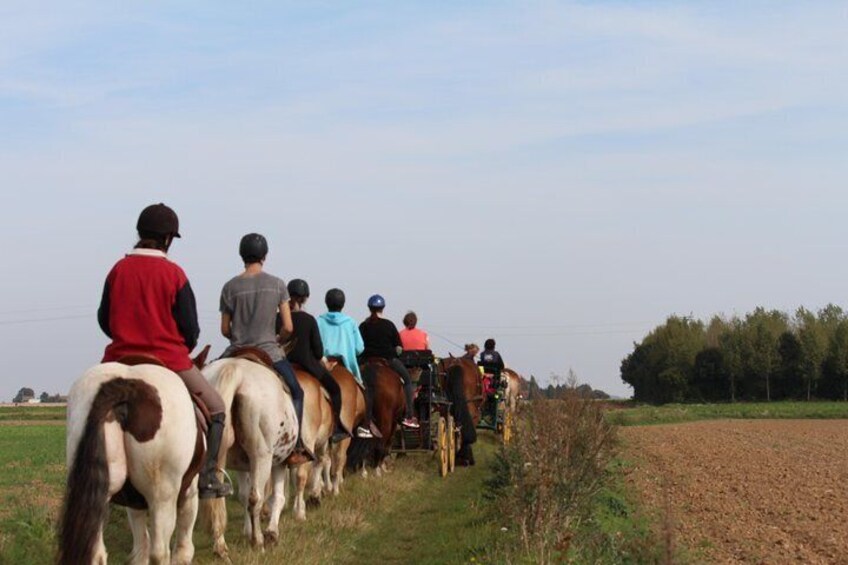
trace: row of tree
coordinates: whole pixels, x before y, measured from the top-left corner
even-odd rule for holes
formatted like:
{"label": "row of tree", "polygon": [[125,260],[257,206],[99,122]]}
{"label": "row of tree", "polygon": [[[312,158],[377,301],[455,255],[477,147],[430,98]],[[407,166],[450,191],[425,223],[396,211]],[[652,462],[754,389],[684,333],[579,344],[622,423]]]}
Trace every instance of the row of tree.
{"label": "row of tree", "polygon": [[579,384],[578,378],[573,369],[569,369],[566,377],[564,378],[555,373],[551,373],[548,384],[545,388],[541,388],[532,374],[528,384],[526,390],[522,390],[522,394],[529,400],[544,398],[551,399],[557,399],[562,398],[569,393],[576,392],[581,398],[602,400],[611,398],[608,394],[601,390],[596,390],[587,384]]}
{"label": "row of tree", "polygon": [[848,401],[848,314],[837,306],[830,304],[816,313],[801,307],[792,315],[780,311],[758,308],[744,317],[727,318],[716,316],[707,322],[686,317],[672,316],[646,336],[621,363],[621,379],[633,387],[635,400],[653,403],[696,401],[775,400],[788,399],[839,399]]}

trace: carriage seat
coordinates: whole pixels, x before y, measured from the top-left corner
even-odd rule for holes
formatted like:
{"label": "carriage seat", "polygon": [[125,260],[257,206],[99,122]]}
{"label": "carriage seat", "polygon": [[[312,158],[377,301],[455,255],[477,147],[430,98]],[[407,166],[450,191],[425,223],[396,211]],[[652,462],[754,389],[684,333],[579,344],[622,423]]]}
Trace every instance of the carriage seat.
{"label": "carriage seat", "polygon": [[431,350],[404,350],[399,357],[404,366],[411,368],[429,368],[435,361],[435,356]]}

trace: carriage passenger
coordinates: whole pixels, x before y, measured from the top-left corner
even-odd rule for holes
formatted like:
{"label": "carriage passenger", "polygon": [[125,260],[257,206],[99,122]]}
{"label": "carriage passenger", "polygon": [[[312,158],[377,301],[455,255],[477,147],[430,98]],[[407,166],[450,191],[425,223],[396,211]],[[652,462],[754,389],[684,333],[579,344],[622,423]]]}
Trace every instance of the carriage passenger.
{"label": "carriage passenger", "polygon": [[[244,347],[256,347],[265,352],[270,358],[276,371],[282,378],[290,390],[298,421],[298,438],[291,462],[296,463],[315,459],[313,455],[303,443],[300,431],[303,420],[303,392],[279,342],[290,335],[293,329],[289,301],[289,295],[284,280],[262,271],[268,251],[268,243],[264,236],[256,233],[244,235],[240,242],[239,253],[244,263],[244,271],[227,282],[222,289],[220,300],[221,324],[221,334],[230,340],[230,345],[223,353],[224,358]],[[275,325],[278,313],[282,321],[282,327],[278,337]]]}
{"label": "carriage passenger", "polygon": [[489,337],[484,344],[484,350],[480,357],[479,365],[484,368],[485,372],[492,374],[497,378],[499,378],[505,366],[501,355],[495,350],[496,344],[495,340]]}
{"label": "carriage passenger", "polygon": [[103,362],[117,361],[128,355],[153,355],[182,379],[192,396],[202,401],[210,415],[206,441],[206,459],[200,473],[198,488],[200,498],[216,498],[232,494],[231,485],[219,482],[216,467],[225,421],[225,405],[220,396],[194,365],[189,355],[197,343],[199,332],[195,297],[184,271],[167,257],[167,253],[174,238],[180,238],[178,217],[171,208],[161,203],[146,207],[140,214],[137,224],[139,240],[132,251],[114,265],[107,277],[98,311],[98,321],[102,330],[111,340],[104,353]]}
{"label": "carriage passenger", "polygon": [[366,348],[360,357],[364,359],[375,357],[385,359],[393,370],[401,376],[406,400],[405,417],[402,423],[405,427],[418,428],[419,424],[413,413],[413,384],[408,371],[398,357],[398,353],[402,350],[400,337],[395,324],[381,316],[385,307],[385,299],[379,295],[372,295],[367,302],[371,315],[358,326]]}
{"label": "carriage passenger", "polygon": [[468,360],[476,364],[476,356],[479,352],[479,347],[476,343],[471,343],[464,346],[465,354],[460,358]]}
{"label": "carriage passenger", "polygon": [[358,438],[370,438],[374,437],[372,432],[377,431],[372,422],[373,406],[373,390],[369,386],[364,386],[358,363],[357,357],[364,349],[363,340],[354,320],[342,312],[346,299],[344,292],[336,287],[328,291],[325,296],[325,304],[329,311],[318,317],[317,324],[323,344],[325,358],[336,357],[341,359],[345,366],[352,374],[359,385],[363,388],[366,404],[365,422],[355,430]]}
{"label": "carriage passenger", "polygon": [[399,332],[402,347],[404,351],[430,351],[430,346],[429,337],[427,333],[422,330],[417,328],[417,316],[414,311],[409,311],[403,318],[404,329]]}
{"label": "carriage passenger", "polygon": [[327,360],[324,356],[324,348],[318,325],[314,317],[307,312],[303,308],[310,295],[310,291],[307,281],[300,279],[294,279],[288,282],[287,288],[290,296],[290,305],[293,328],[290,342],[293,346],[287,357],[291,362],[299,365],[317,379],[330,395],[333,412],[336,423],[336,428],[334,435],[337,440],[350,435],[349,431],[345,429],[342,423],[340,414],[342,398],[339,385],[329,372],[326,365]]}

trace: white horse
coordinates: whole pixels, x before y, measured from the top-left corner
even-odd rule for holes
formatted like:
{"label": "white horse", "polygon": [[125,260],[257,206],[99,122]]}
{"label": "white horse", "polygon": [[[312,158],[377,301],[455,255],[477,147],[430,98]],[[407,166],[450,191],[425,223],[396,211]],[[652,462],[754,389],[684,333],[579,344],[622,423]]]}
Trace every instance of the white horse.
{"label": "white horse", "polygon": [[[204,375],[220,394],[226,406],[226,421],[218,467],[238,470],[239,498],[245,509],[244,533],[256,547],[263,548],[265,540],[261,526],[261,513],[269,480],[271,481],[270,516],[267,534],[271,541],[278,539],[280,514],[285,504],[285,461],[294,449],[297,436],[297,419],[290,394],[274,371],[256,362],[238,358],[228,358],[215,361],[202,369]],[[227,520],[225,501],[221,499],[203,499],[201,503],[201,510],[211,526],[214,553],[228,559],[228,549],[224,536]]]}
{"label": "white horse", "polygon": [[522,378],[517,372],[509,368],[505,368],[502,373],[502,377],[507,381],[505,392],[505,399],[507,408],[514,413],[517,411]]}
{"label": "white horse", "polygon": [[[107,563],[107,553],[103,539],[103,528],[112,498],[128,507],[127,511],[133,537],[132,563],[191,563],[194,553],[192,533],[197,514],[197,473],[202,463],[204,443],[196,422],[194,408],[187,389],[178,375],[163,367],[147,364],[132,366],[112,362],[98,365],[90,369],[73,384],[68,399],[67,428],[67,456],[68,476],[65,500],[60,523],[59,564]],[[173,557],[169,544],[176,526],[177,536]]]}

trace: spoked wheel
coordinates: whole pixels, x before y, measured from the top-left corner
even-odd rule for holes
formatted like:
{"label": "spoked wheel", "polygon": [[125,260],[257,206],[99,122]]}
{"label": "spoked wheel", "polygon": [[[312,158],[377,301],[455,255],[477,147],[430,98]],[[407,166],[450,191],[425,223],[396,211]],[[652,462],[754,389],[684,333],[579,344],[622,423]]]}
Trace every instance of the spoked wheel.
{"label": "spoked wheel", "polygon": [[509,445],[512,437],[513,425],[513,416],[512,411],[508,410],[504,413],[503,434],[503,441],[504,445]]}
{"label": "spoked wheel", "polygon": [[452,473],[455,469],[456,445],[456,430],[453,416],[449,414],[447,418],[447,430],[446,430],[448,454],[448,472]]}
{"label": "spoked wheel", "polygon": [[445,418],[439,415],[437,427],[437,457],[440,477],[445,477],[448,473],[448,450],[447,429]]}

